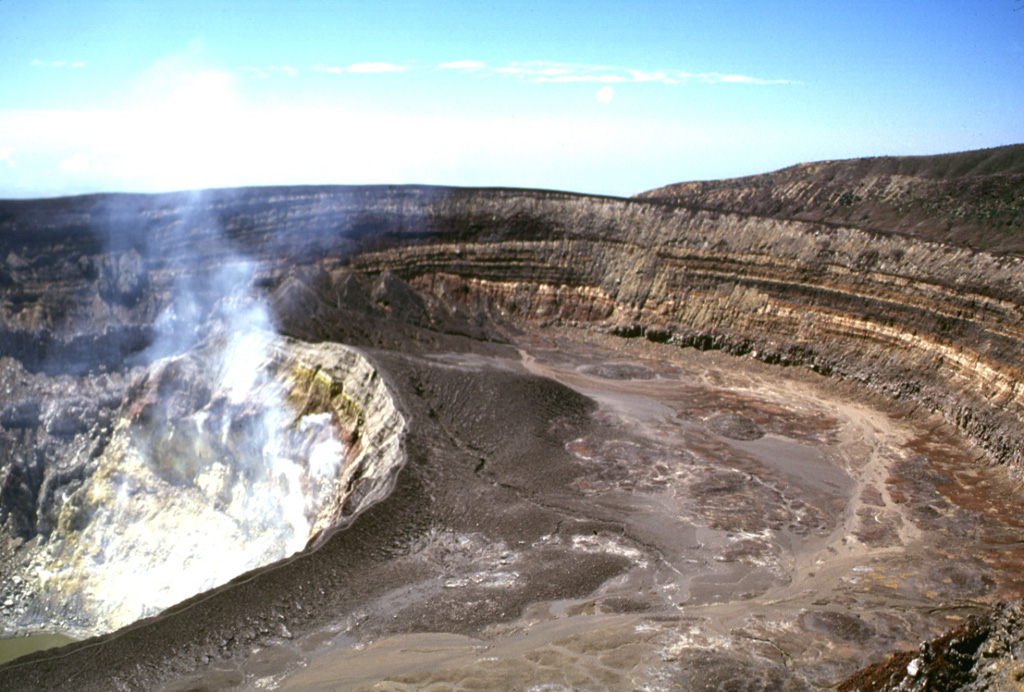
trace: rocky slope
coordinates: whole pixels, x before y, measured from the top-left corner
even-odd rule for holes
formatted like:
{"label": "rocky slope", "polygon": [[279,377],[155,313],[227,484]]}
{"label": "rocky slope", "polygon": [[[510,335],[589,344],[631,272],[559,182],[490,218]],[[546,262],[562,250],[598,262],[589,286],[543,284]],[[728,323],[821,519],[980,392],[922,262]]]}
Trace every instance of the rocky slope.
{"label": "rocky slope", "polygon": [[1024,671],[1021,663],[1024,652],[1024,614],[1020,601],[1011,604],[1001,603],[985,614],[976,616],[935,640],[922,643],[918,651],[903,652],[882,663],[871,666],[850,677],[839,686],[839,692],[881,692],[885,690],[951,692],[1007,692],[1019,689]]}
{"label": "rocky slope", "polygon": [[[54,498],[71,497],[88,483],[85,470],[114,439],[114,423],[129,414],[152,363],[207,347],[237,289],[266,305],[271,322],[303,352],[319,341],[362,346],[375,373],[398,393],[399,407],[414,420],[409,468],[390,499],[284,571],[261,571],[163,616],[57,658],[40,657],[0,672],[0,676],[33,690],[73,664],[82,689],[102,689],[112,674],[128,689],[179,677],[213,660],[238,654],[329,612],[356,612],[358,602],[397,589],[405,573],[390,560],[407,549],[410,533],[432,537],[437,526],[474,536],[485,525],[497,548],[532,535],[542,556],[522,564],[524,591],[510,590],[510,601],[476,611],[442,597],[408,609],[416,623],[463,632],[523,607],[528,590],[559,599],[584,595],[624,569],[621,549],[577,550],[593,521],[557,519],[546,504],[511,499],[512,492],[540,493],[559,480],[531,473],[566,455],[566,444],[592,410],[593,402],[547,380],[484,369],[470,385],[422,355],[439,353],[508,354],[506,336],[520,327],[567,325],[654,343],[728,352],[852,381],[924,412],[937,412],[992,460],[1022,471],[1024,274],[1021,258],[916,237],[960,239],[982,227],[951,224],[974,202],[979,184],[997,190],[999,228],[1019,225],[1020,171],[989,152],[919,168],[867,166],[872,175],[905,176],[913,199],[940,199],[942,228],[921,221],[933,208],[917,205],[903,227],[886,221],[897,205],[866,207],[871,224],[844,225],[849,216],[811,215],[810,219],[767,217],[758,202],[734,211],[650,199],[618,199],[542,191],[411,187],[242,189],[156,196],[118,195],[0,203],[0,372],[4,394],[0,416],[0,502],[7,560],[52,537]],[[515,415],[532,434],[490,429],[490,391],[516,392]],[[498,518],[454,516],[444,503],[459,504],[460,488],[474,488],[484,506],[507,507]],[[485,466],[504,481],[482,489],[470,483]],[[834,191],[823,183],[799,187],[828,200]],[[199,602],[208,612],[198,626],[189,620]],[[748,198],[721,196],[723,208]],[[1013,251],[1006,239],[985,246]],[[189,416],[204,408],[187,397]]]}
{"label": "rocky slope", "polygon": [[1024,181],[1024,145],[1013,145],[986,150],[934,156],[871,158],[801,164],[771,173],[734,179],[674,184],[639,194],[638,198],[657,199],[712,209],[845,225],[887,233],[895,232],[997,252],[1022,253],[1021,235],[1024,228],[1024,206],[1019,192]]}

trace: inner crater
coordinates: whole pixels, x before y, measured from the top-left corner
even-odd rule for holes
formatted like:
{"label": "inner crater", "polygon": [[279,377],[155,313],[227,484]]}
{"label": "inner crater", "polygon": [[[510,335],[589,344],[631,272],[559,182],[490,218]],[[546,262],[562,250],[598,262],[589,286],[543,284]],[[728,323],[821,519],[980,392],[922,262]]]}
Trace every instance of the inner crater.
{"label": "inner crater", "polygon": [[241,574],[293,555],[330,529],[340,526],[385,493],[401,461],[400,436],[402,424],[388,393],[370,364],[354,350],[335,344],[309,345],[259,329],[236,334],[214,328],[194,350],[156,360],[134,374],[107,435],[67,462],[79,479],[56,489],[37,508],[44,531],[21,547],[15,573],[7,577],[19,587],[5,610],[5,628],[24,632],[55,630],[79,638],[107,632],[152,615],[195,594],[221,585]]}

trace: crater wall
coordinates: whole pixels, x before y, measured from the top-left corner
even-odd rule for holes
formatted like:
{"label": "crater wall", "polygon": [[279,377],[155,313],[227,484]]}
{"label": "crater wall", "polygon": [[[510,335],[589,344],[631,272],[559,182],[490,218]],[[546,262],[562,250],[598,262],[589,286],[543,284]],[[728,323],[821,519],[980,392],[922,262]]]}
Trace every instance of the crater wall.
{"label": "crater wall", "polygon": [[803,365],[830,376],[853,379],[891,397],[937,411],[995,459],[1020,469],[1021,353],[1024,266],[1020,258],[831,225],[692,209],[659,203],[508,192],[454,195],[433,206],[439,232],[425,240],[356,253],[349,262],[363,272],[393,271],[426,292],[479,310],[536,321],[562,321],[685,346],[721,349],[784,365]]}
{"label": "crater wall", "polygon": [[[656,200],[608,198],[546,191],[385,186],[240,189],[169,195],[121,195],[0,203],[0,293],[0,349],[30,366],[81,355],[115,361],[146,345],[154,314],[174,282],[224,262],[228,252],[257,263],[257,281],[272,292],[300,265],[332,270],[343,267],[373,275],[394,274],[448,304],[520,319],[569,322],[684,346],[721,349],[785,365],[803,365],[832,376],[857,380],[887,395],[938,411],[996,460],[1020,468],[1024,456],[1016,442],[1021,431],[1022,380],[1020,340],[1024,315],[1024,265],[1018,256],[823,223],[694,208]],[[208,242],[222,232],[225,242]]]}

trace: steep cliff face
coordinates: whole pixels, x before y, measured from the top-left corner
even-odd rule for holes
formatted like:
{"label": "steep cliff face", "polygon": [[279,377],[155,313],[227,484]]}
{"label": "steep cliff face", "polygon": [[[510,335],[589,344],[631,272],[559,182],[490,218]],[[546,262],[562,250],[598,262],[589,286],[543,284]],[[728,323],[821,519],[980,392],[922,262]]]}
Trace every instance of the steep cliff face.
{"label": "steep cliff face", "polygon": [[858,380],[884,393],[940,412],[1000,461],[1019,466],[1022,460],[1018,440],[1021,399],[1019,360],[1024,282],[1024,266],[1020,259],[854,229],[630,201],[530,193],[494,192],[450,196],[431,207],[440,228],[429,240],[356,253],[348,259],[352,268],[371,273],[393,271],[427,293],[471,308],[542,322],[556,320],[700,348],[718,348],[786,365],[805,365],[829,375]]}

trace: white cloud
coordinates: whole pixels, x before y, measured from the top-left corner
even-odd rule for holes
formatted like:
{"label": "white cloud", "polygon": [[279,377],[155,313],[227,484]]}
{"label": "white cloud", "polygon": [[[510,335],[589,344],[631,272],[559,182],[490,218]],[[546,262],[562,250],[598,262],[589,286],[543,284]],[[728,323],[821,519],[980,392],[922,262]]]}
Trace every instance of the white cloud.
{"label": "white cloud", "polygon": [[[447,114],[408,112],[398,114],[335,106],[279,105],[263,100],[252,103],[225,98],[226,111],[196,112],[183,124],[175,123],[182,111],[161,116],[159,100],[113,111],[13,111],[0,108],[1,146],[16,148],[17,170],[0,164],[0,197],[66,194],[116,190],[145,192],[247,185],[330,184],[393,184],[408,183],[537,187],[624,195],[679,179],[707,179],[781,167],[777,160],[750,160],[772,130],[759,126],[740,128],[724,119],[634,118],[616,115],[616,108],[591,101],[600,85],[591,85],[580,94],[593,106],[569,118],[564,113]],[[89,168],[79,174],[57,168],[59,161],[73,159],[77,152],[88,153]],[[799,129],[784,143],[788,146],[806,145],[806,131]]]}
{"label": "white cloud", "polygon": [[639,83],[650,82],[654,82],[668,84],[677,84],[679,80],[670,76],[664,71],[648,72],[641,70],[632,69],[628,71],[631,81]]}
{"label": "white cloud", "polygon": [[554,77],[543,76],[537,77],[535,81],[539,82],[558,83],[574,83],[587,82],[610,83],[621,83],[627,81],[626,77],[621,75],[609,74],[568,74]]}
{"label": "white cloud", "polygon": [[84,152],[78,152],[73,157],[60,161],[58,165],[59,169],[65,171],[73,173],[80,173],[89,169],[89,158]]}
{"label": "white cloud", "polygon": [[499,74],[525,77],[535,82],[548,82],[561,83],[584,82],[623,81],[621,76],[610,74],[599,74],[606,71],[610,68],[577,64],[542,61],[530,61],[522,63],[513,63],[507,66],[495,69],[495,73]]}
{"label": "white cloud", "polygon": [[759,80],[748,76],[738,75],[712,75],[713,78],[717,78],[717,81],[728,83],[746,83],[744,84],[758,83]]}
{"label": "white cloud", "polygon": [[330,66],[319,63],[312,66],[315,71],[333,74],[343,74],[347,73],[356,74],[377,74],[386,73],[405,72],[409,70],[409,66],[397,65],[392,63],[380,62],[366,62],[353,64],[345,67],[335,66]]}
{"label": "white cloud", "polygon": [[708,83],[727,83],[736,84],[769,85],[794,84],[791,80],[768,79],[758,78],[744,75],[711,73],[703,73],[692,76],[698,77],[702,81]]}
{"label": "white cloud", "polygon": [[396,65],[391,63],[379,62],[368,62],[350,65],[345,70],[350,73],[362,73],[360,74],[376,73],[403,72],[407,70],[407,66]]}
{"label": "white cloud", "polygon": [[[653,127],[638,128],[614,119],[614,109],[603,109],[602,120],[521,114],[510,116],[392,114],[324,104],[302,108],[244,101],[234,75],[203,65],[199,49],[154,64],[120,108],[98,111],[16,111],[0,109],[0,130],[5,148],[0,148],[0,182],[6,191],[25,190],[35,194],[107,190],[148,191],[269,184],[396,183],[490,184],[565,187],[563,180],[580,180],[580,171],[601,170],[613,155],[629,157],[643,151],[664,151],[661,142],[671,139],[680,152],[714,138],[690,126],[686,141],[669,136],[679,125],[673,120],[670,131]],[[612,85],[623,83],[680,84],[705,80],[746,84],[741,75],[693,74],[663,70],[633,70],[606,66],[536,61],[498,64],[461,60],[437,65],[362,63],[346,66],[314,65],[312,70],[331,74],[409,72],[434,73],[444,68],[456,78],[491,76],[526,82],[577,82],[593,85],[582,89],[603,104],[615,99]],[[266,75],[290,76],[295,68],[283,65],[259,68]],[[608,141],[608,148],[596,151],[593,141]],[[577,181],[573,189],[587,189]]]}
{"label": "white cloud", "polygon": [[69,62],[63,60],[45,61],[37,59],[33,59],[30,64],[31,66],[40,67],[63,68],[67,67],[74,68],[86,67],[87,63],[82,61]]}
{"label": "white cloud", "polygon": [[[596,154],[593,141],[614,141],[624,129],[621,125],[521,114],[498,116],[394,114],[335,107],[276,107],[259,104],[231,106],[230,93],[225,108],[186,108],[181,97],[120,110],[92,111],[0,112],[0,131],[18,141],[18,187],[64,194],[93,191],[159,191],[248,185],[401,183],[480,184],[559,187],[558,180],[598,166],[608,153]],[[199,88],[185,92],[197,95],[205,91]]]}
{"label": "white cloud", "polygon": [[472,60],[462,60],[460,61],[447,62],[439,65],[439,69],[447,69],[467,71],[471,71],[480,70],[486,67],[484,62]]}
{"label": "white cloud", "polygon": [[462,69],[509,77],[517,77],[539,83],[595,83],[612,84],[629,82],[674,85],[684,84],[692,79],[709,84],[725,83],[758,85],[793,84],[790,80],[766,79],[744,75],[714,73],[694,73],[676,70],[649,70],[597,65],[543,61],[514,62],[502,66],[488,67],[485,63],[467,60],[442,64],[441,68]]}

